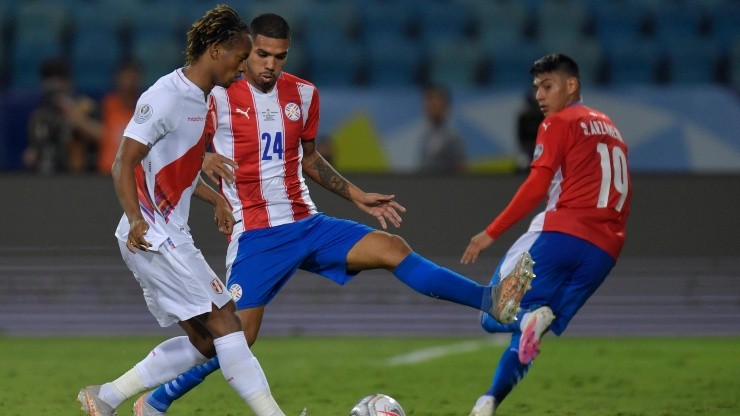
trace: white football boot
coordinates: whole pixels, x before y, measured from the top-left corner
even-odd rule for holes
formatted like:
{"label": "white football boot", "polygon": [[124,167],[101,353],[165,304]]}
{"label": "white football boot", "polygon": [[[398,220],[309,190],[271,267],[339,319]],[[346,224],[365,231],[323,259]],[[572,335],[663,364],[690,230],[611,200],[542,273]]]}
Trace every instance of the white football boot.
{"label": "white football boot", "polygon": [[115,409],[99,397],[101,385],[94,385],[83,388],[79,393],[77,399],[80,402],[82,411],[88,416],[117,416]]}
{"label": "white football boot", "polygon": [[518,353],[519,361],[525,365],[531,363],[538,354],[540,349],[540,343],[542,335],[547,331],[555,317],[551,309],[547,306],[543,306],[523,315],[521,324],[522,334],[519,343]]}
{"label": "white football boot", "polygon": [[495,409],[495,401],[493,396],[483,395],[477,399],[476,403],[468,416],[490,416],[494,415]]}

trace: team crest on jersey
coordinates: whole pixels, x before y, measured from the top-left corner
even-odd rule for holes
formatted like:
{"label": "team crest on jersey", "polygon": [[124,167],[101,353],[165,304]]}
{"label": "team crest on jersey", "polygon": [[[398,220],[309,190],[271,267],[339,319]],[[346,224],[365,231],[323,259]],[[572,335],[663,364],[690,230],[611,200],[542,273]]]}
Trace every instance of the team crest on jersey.
{"label": "team crest on jersey", "polygon": [[238,284],[233,284],[229,288],[231,296],[234,302],[238,301],[242,296],[242,289],[240,285]]}
{"label": "team crest on jersey", "polygon": [[153,114],[153,108],[148,104],[144,104],[136,109],[136,112],[134,117],[134,121],[139,124],[142,124],[150,119]]}
{"label": "team crest on jersey", "polygon": [[300,118],[301,114],[301,111],[299,106],[295,103],[291,102],[286,105],[284,109],[285,116],[292,121],[296,121]]}
{"label": "team crest on jersey", "polygon": [[216,294],[220,294],[223,293],[223,285],[221,281],[217,278],[214,278],[211,282],[212,289],[213,289]]}
{"label": "team crest on jersey", "polygon": [[541,155],[542,155],[543,151],[543,146],[542,144],[538,144],[535,148],[533,155],[533,160],[538,160]]}

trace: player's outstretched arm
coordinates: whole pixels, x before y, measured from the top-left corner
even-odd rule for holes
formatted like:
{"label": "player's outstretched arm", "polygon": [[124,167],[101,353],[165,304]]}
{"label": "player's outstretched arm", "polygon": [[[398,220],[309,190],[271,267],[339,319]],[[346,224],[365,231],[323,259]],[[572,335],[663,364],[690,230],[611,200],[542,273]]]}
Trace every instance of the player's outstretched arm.
{"label": "player's outstretched arm", "polygon": [[306,175],[326,189],[352,202],[360,209],[376,218],[383,229],[387,229],[388,222],[399,228],[402,221],[399,212],[406,212],[405,208],[394,200],[395,195],[389,195],[365,192],[350,182],[340,174],[323,157],[315,148],[315,140],[302,141],[303,152],[302,169]]}

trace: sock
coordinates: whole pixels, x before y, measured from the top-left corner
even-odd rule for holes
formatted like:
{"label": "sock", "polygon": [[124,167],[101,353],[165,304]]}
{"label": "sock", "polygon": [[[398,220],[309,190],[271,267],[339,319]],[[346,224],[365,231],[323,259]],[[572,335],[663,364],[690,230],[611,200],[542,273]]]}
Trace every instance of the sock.
{"label": "sock", "polygon": [[238,331],[213,340],[224,377],[227,381],[247,403],[257,416],[285,416],[272,398],[266,377],[258,361],[249,348],[243,333]]}
{"label": "sock", "polygon": [[519,362],[518,351],[519,340],[521,336],[521,332],[515,332],[512,336],[512,340],[509,346],[502,355],[494,374],[491,385],[485,394],[493,396],[498,406],[512,390],[523,378],[532,364],[524,365]]}
{"label": "sock", "polygon": [[[411,253],[394,269],[394,275],[401,281],[419,293],[430,297],[442,299],[469,306],[487,312],[490,308],[490,287],[483,286],[450,270],[439,266],[421,256],[416,253]],[[486,290],[488,294],[488,306],[484,310]]]}
{"label": "sock", "polygon": [[100,399],[106,402],[114,408],[118,407],[122,402],[140,392],[146,390],[140,376],[135,368],[133,368],[112,382],[102,385],[99,394]]}
{"label": "sock", "polygon": [[511,323],[507,324],[503,324],[498,322],[491,316],[486,313],[482,313],[480,317],[480,322],[482,327],[486,332],[493,333],[507,332],[511,333],[516,331],[519,327],[519,321],[515,321]]}
{"label": "sock", "polygon": [[154,348],[151,353],[122,376],[110,383],[104,384],[101,388],[100,398],[115,408],[125,400],[145,390],[164,383],[174,378],[179,374],[190,368],[203,362],[207,359],[192,345],[187,336],[180,336],[165,341]]}
{"label": "sock", "polygon": [[217,355],[208,361],[191,369],[180,375],[175,379],[160,386],[149,394],[146,399],[149,404],[162,413],[166,413],[171,404],[204,381],[205,377],[214,372],[220,367]]}

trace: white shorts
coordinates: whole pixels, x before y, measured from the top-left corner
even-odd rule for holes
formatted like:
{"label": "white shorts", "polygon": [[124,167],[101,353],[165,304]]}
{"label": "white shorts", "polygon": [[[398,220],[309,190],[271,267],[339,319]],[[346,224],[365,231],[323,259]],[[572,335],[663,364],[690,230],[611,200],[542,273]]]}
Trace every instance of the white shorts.
{"label": "white shorts", "polygon": [[200,251],[191,243],[186,243],[173,248],[166,240],[156,251],[136,251],[135,255],[128,250],[125,242],[118,240],[119,246],[123,259],[141,286],[148,307],[162,328],[212,311],[212,304],[220,308],[231,301],[231,296],[221,281],[207,263]]}

